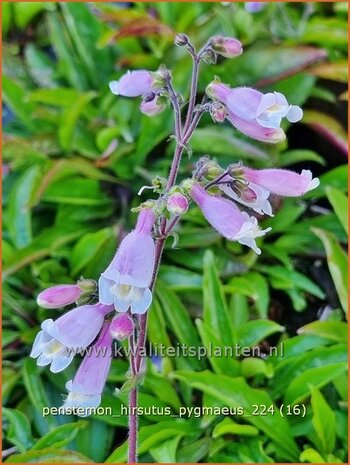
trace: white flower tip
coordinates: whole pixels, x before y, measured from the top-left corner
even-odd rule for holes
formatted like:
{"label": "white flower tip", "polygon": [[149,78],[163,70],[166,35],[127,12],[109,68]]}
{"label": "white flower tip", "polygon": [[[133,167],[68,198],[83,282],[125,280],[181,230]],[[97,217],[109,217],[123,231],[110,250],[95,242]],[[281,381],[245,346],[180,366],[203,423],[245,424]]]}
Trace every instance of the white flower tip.
{"label": "white flower tip", "polygon": [[119,95],[119,81],[111,81],[109,84],[109,88],[111,92],[115,95]]}
{"label": "white flower tip", "polygon": [[40,297],[40,295],[39,295],[36,300],[38,306],[43,307],[41,308],[46,308],[48,307],[46,306],[51,304],[46,300]]}
{"label": "white flower tip", "polygon": [[297,122],[301,120],[303,116],[303,111],[300,107],[295,105],[291,105],[287,114],[286,117],[289,122],[293,123]]}
{"label": "white flower tip", "polygon": [[301,176],[305,178],[308,182],[308,184],[306,188],[305,193],[312,190],[316,188],[320,185],[320,182],[318,178],[312,178],[312,172],[309,170],[302,170]]}

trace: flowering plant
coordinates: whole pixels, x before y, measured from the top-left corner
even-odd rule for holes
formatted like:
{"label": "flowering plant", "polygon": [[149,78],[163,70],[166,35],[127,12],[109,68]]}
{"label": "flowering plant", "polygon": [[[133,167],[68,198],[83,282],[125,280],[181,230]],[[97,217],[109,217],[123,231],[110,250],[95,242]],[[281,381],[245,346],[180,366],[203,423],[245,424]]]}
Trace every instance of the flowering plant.
{"label": "flowering plant", "polygon": [[[130,393],[129,444],[129,463],[137,460],[137,417],[138,385],[141,381],[145,370],[144,355],[148,313],[165,243],[182,217],[188,211],[192,201],[199,207],[209,224],[223,237],[253,249],[258,254],[262,253],[257,243],[272,228],[260,229],[259,220],[262,214],[274,216],[269,199],[271,194],[290,197],[300,196],[318,186],[319,182],[307,169],[299,174],[288,170],[276,169],[255,170],[240,163],[222,167],[219,161],[205,155],[196,164],[191,177],[178,181],[178,174],[183,152],[190,152],[190,141],[203,114],[209,113],[215,123],[222,123],[226,120],[237,130],[257,140],[273,144],[286,138],[280,124],[285,117],[289,122],[298,122],[302,117],[302,108],[288,103],[284,95],[278,92],[263,93],[248,87],[231,88],[216,78],[208,84],[203,99],[198,103],[197,91],[200,65],[215,63],[218,56],[233,58],[243,53],[241,44],[236,38],[213,36],[198,52],[185,34],[178,34],[175,39],[175,45],[185,48],[193,62],[190,96],[188,106],[173,85],[172,72],[162,65],[157,71],[138,70],[126,73],[118,80],[110,83],[111,92],[120,97],[141,97],[140,111],[152,118],[162,112],[169,101],[174,111],[174,130],[175,150],[168,178],[154,178],[151,188],[159,197],[142,202],[136,209],[138,216],[135,228],[121,242],[110,264],[100,277],[96,294],[96,284],[90,280],[81,280],[75,285],[60,285],[44,290],[38,297],[38,304],[45,308],[61,307],[77,301],[78,307],[66,313],[55,321],[49,319],[42,322],[42,329],[36,337],[31,354],[40,366],[50,365],[51,372],[63,371],[73,359],[73,351],[82,352],[92,344],[95,350],[86,354],[74,378],[67,382],[68,395],[64,403],[65,408],[81,406],[80,415],[88,415],[87,407],[95,407],[100,404],[112,357],[111,346],[113,339],[126,340],[131,348],[128,388]],[[108,349],[102,356],[100,348]]]}

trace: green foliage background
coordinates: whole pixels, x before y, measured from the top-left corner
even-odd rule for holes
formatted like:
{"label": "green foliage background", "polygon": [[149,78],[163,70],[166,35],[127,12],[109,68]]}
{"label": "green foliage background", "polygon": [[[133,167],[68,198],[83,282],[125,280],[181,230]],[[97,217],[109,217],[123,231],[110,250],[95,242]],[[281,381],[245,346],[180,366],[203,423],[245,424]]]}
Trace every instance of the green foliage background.
{"label": "green foliage background", "polygon": [[[297,170],[310,168],[320,176],[321,186],[300,199],[275,199],[276,217],[262,220],[262,226],[274,228],[263,240],[261,257],[235,243],[224,242],[193,207],[178,229],[180,239],[176,249],[168,243],[150,314],[149,339],[152,343],[202,345],[279,346],[285,353],[264,358],[164,358],[160,364],[150,361],[140,396],[141,407],[170,406],[175,417],[148,414],[140,417],[140,462],[226,462],[257,463],[283,462],[339,463],[347,461],[347,387],[346,258],[344,249],[347,239],[347,167],[345,163],[346,135],[343,128],[346,103],[347,4],[343,3],[269,4],[261,13],[249,14],[240,3],[138,3],[126,9],[127,3],[2,3],[3,8],[4,190],[3,297],[3,356],[4,450],[11,450],[6,462],[125,462],[126,454],[127,417],[104,415],[81,420],[65,416],[42,416],[42,406],[61,406],[66,381],[72,377],[78,363],[58,375],[37,367],[27,356],[40,324],[45,318],[55,318],[62,313],[38,308],[34,299],[40,290],[52,284],[73,282],[81,276],[97,279],[110,260],[123,233],[131,229],[136,216],[129,209],[141,202],[136,192],[156,174],[165,175],[171,161],[172,143],[166,143],[173,129],[170,109],[155,119],[140,115],[137,99],[116,98],[108,91],[108,82],[131,68],[156,69],[162,62],[172,69],[177,89],[188,96],[190,61],[183,50],[172,47],[174,32],[186,32],[198,46],[217,33],[238,37],[247,49],[240,58],[203,66],[200,81],[201,92],[214,74],[233,86],[250,85],[264,90],[281,90],[292,103],[304,106],[304,120],[288,132],[288,142],[270,147],[248,139],[226,125],[215,125],[205,117],[191,143],[193,158],[184,160],[180,176],[189,175],[196,160],[205,153],[216,156],[222,165],[241,160],[255,167],[290,167]],[[114,387],[124,383],[127,361],[117,358],[113,363],[102,406],[111,406],[116,415],[128,397],[113,395]],[[175,418],[180,406],[244,407],[246,416]],[[275,405],[275,414],[252,416],[252,404]],[[294,415],[280,417],[279,406],[294,405]],[[304,404],[307,416],[300,414]]]}

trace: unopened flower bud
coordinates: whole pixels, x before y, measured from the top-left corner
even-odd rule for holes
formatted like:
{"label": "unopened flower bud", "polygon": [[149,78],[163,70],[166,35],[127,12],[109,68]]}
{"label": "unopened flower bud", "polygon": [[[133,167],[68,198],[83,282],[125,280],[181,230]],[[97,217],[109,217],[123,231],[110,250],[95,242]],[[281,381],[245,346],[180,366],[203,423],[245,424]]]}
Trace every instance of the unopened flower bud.
{"label": "unopened flower bud", "polygon": [[188,201],[186,197],[187,196],[185,196],[179,192],[175,192],[168,197],[167,204],[167,209],[171,214],[176,215],[180,215],[185,213],[188,209]]}
{"label": "unopened flower bud", "polygon": [[73,303],[77,301],[84,292],[79,285],[66,284],[68,285],[59,285],[48,288],[43,291],[38,295],[37,299],[37,303],[40,307],[50,309],[59,308]]}
{"label": "unopened flower bud", "polygon": [[243,51],[241,42],[235,38],[216,36],[211,39],[211,45],[214,51],[224,57],[228,58],[232,58],[240,55]]}
{"label": "unopened flower bud", "polygon": [[155,83],[154,88],[164,87],[164,86],[168,80],[169,81],[172,77],[171,73],[167,68],[165,65],[161,65],[158,70],[154,73],[155,77]]}
{"label": "unopened flower bud", "polygon": [[152,94],[150,95],[145,97],[142,101],[140,107],[141,112],[149,116],[154,116],[158,114],[163,111],[166,107],[165,103],[161,103],[161,98],[155,95],[156,94]]}
{"label": "unopened flower bud", "polygon": [[244,167],[239,163],[240,164],[233,165],[232,164],[228,170],[228,172],[232,178],[243,178],[244,176],[245,170],[244,172]]}
{"label": "unopened flower bud", "polygon": [[181,186],[181,190],[186,194],[191,192],[193,184],[196,182],[193,178],[188,178],[183,181],[182,180]]}
{"label": "unopened flower bud", "polygon": [[86,279],[82,278],[77,283],[77,284],[82,291],[86,292],[93,293],[96,291],[97,287],[96,283],[94,280],[90,279]]}
{"label": "unopened flower bud", "polygon": [[224,170],[214,161],[212,161],[206,165],[205,169],[205,173],[206,177],[214,179],[222,174]]}
{"label": "unopened flower bud", "polygon": [[189,41],[187,36],[184,34],[179,33],[181,34],[176,34],[174,41],[175,45],[180,46],[184,46],[188,45]]}
{"label": "unopened flower bud", "polygon": [[115,316],[111,322],[109,329],[111,336],[115,339],[120,340],[124,340],[132,335],[134,329],[134,325],[133,321],[127,313],[122,313]]}

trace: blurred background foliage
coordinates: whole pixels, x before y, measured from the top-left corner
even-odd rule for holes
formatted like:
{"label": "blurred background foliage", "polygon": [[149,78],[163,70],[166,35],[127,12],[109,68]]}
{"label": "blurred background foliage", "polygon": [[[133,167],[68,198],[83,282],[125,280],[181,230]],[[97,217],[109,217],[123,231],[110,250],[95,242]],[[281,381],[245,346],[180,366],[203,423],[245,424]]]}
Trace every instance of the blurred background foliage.
{"label": "blurred background foliage", "polygon": [[[310,169],[321,178],[320,187],[300,199],[274,199],[275,217],[262,220],[262,226],[274,228],[264,239],[261,258],[236,243],[225,242],[207,225],[195,207],[187,214],[178,229],[180,239],[177,249],[167,246],[150,316],[149,341],[166,344],[259,346],[267,354],[270,346],[283,346],[283,356],[195,359],[181,357],[149,360],[148,373],[141,388],[140,406],[170,406],[175,417],[180,406],[244,406],[247,416],[182,418],[148,414],[140,417],[140,462],[284,462],[339,463],[347,461],[346,301],[347,181],[345,118],[347,101],[347,3],[272,3],[255,15],[246,11],[243,3],[105,3],[3,2],[3,190],[4,210],[3,275],[3,356],[4,446],[6,462],[122,462],[126,460],[127,417],[101,415],[83,420],[67,416],[42,416],[42,406],[61,406],[65,383],[74,373],[74,367],[55,375],[39,368],[27,356],[42,319],[59,316],[62,312],[39,309],[34,298],[41,289],[54,284],[75,282],[80,276],[96,279],[111,258],[121,237],[132,227],[136,216],[129,211],[141,201],[136,192],[157,174],[166,175],[174,146],[167,140],[173,129],[170,109],[155,119],[140,115],[137,99],[116,98],[109,92],[108,82],[132,68],[156,69],[163,62],[173,71],[175,84],[187,99],[189,88],[190,60],[184,51],[171,45],[175,32],[186,32],[198,47],[215,33],[238,37],[246,47],[243,56],[201,67],[200,92],[215,75],[233,86],[248,84],[264,91],[281,90],[292,104],[303,105],[305,117],[288,131],[288,142],[271,147],[245,138],[227,125],[215,125],[205,116],[191,142],[192,158],[184,158],[180,175],[188,177],[197,159],[207,153],[218,158],[222,166],[240,160],[257,168],[286,167],[297,170]],[[127,360],[115,359],[102,402],[117,414],[128,399],[112,393],[125,379]],[[248,416],[252,404],[275,405],[275,414]],[[278,409],[282,404],[294,406],[293,415],[280,416]],[[301,403],[307,407],[305,419],[298,411]]]}

